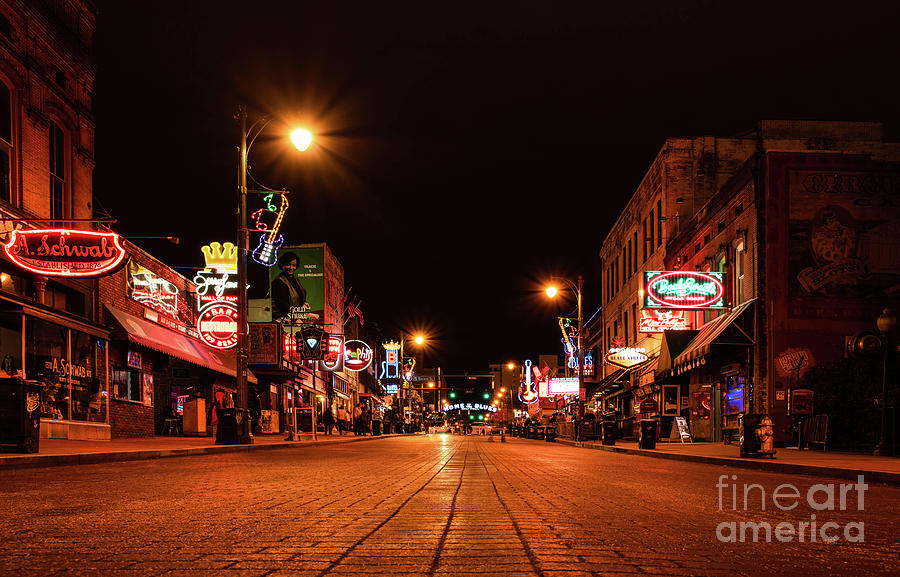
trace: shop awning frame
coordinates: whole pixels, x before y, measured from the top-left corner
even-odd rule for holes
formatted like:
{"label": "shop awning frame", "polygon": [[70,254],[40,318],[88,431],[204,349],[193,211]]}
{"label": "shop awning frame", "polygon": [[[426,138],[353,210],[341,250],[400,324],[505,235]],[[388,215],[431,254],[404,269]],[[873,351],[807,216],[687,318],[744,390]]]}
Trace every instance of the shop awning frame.
{"label": "shop awning frame", "polygon": [[[710,352],[712,345],[752,346],[756,343],[754,337],[737,322],[745,312],[751,308],[757,300],[753,298],[740,304],[727,314],[719,316],[702,327],[698,333],[685,348],[672,362],[672,372],[681,372],[705,363],[705,358]],[[732,334],[725,336],[725,332],[729,327],[733,328]],[[755,333],[755,329],[750,329],[750,333]]]}
{"label": "shop awning frame", "polygon": [[[153,350],[178,358],[182,360],[234,378],[236,374],[235,363],[233,359],[224,353],[210,348],[197,341],[156,324],[127,313],[107,304],[105,307],[124,331],[129,341]],[[248,371],[248,382],[256,384],[258,379]]]}

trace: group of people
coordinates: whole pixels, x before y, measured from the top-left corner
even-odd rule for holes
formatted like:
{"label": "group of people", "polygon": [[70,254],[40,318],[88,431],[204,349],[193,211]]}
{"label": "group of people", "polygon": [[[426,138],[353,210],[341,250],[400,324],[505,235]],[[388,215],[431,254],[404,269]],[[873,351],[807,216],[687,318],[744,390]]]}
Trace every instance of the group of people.
{"label": "group of people", "polygon": [[342,403],[335,411],[330,407],[324,411],[323,419],[323,423],[326,435],[331,435],[334,429],[337,429],[339,435],[343,435],[345,431],[349,433],[352,430],[354,434],[360,436],[372,434],[372,409],[365,402],[360,402],[349,412]]}

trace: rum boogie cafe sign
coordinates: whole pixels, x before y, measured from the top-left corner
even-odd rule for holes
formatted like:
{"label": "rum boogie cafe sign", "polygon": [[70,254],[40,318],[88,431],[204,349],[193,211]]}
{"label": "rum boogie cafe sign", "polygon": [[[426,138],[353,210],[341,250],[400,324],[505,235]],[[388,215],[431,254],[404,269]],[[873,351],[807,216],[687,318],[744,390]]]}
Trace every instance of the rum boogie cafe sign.
{"label": "rum boogie cafe sign", "polygon": [[644,308],[693,309],[721,309],[726,308],[724,297],[724,279],[725,273],[718,272],[680,271],[644,271]]}
{"label": "rum boogie cafe sign", "polygon": [[121,245],[119,234],[65,229],[46,229],[28,230],[18,229],[11,232],[8,242],[3,247],[6,254],[15,264],[28,271],[45,276],[78,277],[97,277],[112,273],[123,263],[127,254]]}

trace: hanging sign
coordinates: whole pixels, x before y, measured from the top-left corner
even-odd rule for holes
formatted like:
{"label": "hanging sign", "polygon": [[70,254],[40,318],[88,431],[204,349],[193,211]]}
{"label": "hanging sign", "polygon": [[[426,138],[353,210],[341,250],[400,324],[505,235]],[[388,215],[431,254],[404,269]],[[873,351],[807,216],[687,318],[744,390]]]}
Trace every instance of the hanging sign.
{"label": "hanging sign", "polygon": [[326,347],[323,358],[318,364],[320,370],[338,372],[343,371],[344,367],[344,361],[343,354],[344,344],[342,336],[328,336],[326,343]]}
{"label": "hanging sign", "polygon": [[659,333],[676,330],[688,330],[688,321],[685,311],[641,309],[640,313],[639,328],[639,332],[648,333]]}
{"label": "hanging sign", "polygon": [[683,271],[644,271],[644,308],[701,309],[719,309],[726,308],[724,297],[725,292],[724,281],[725,273],[717,272]]}
{"label": "hanging sign", "polygon": [[249,327],[249,353],[248,362],[254,364],[262,364],[278,366],[282,356],[280,342],[279,338],[281,333],[280,326],[276,323],[251,323]]}
{"label": "hanging sign", "polygon": [[176,285],[141,266],[133,260],[129,262],[126,288],[129,297],[146,307],[179,321],[183,320],[180,313],[181,292]]}
{"label": "hanging sign", "polygon": [[609,350],[605,357],[606,362],[627,369],[639,364],[648,360],[648,355],[643,347],[614,347]]}
{"label": "hanging sign", "polygon": [[399,354],[400,344],[393,341],[389,341],[383,345],[385,353],[385,358],[381,362],[381,367],[379,379],[398,379],[400,375],[400,365]]}
{"label": "hanging sign", "polygon": [[28,230],[17,229],[12,231],[8,241],[3,247],[8,258],[22,268],[40,275],[63,277],[97,277],[112,273],[123,263],[127,254],[120,242],[121,238],[118,234],[65,229],[50,229]]}
{"label": "hanging sign", "polygon": [[487,405],[479,403],[459,403],[455,404],[449,405],[445,408],[445,411],[454,410],[473,410],[480,411],[497,412],[497,407],[491,405]]}
{"label": "hanging sign", "polygon": [[363,371],[371,365],[373,358],[373,350],[365,343],[358,340],[350,340],[345,343],[343,357],[345,369],[351,371]]}
{"label": "hanging sign", "polygon": [[568,395],[579,394],[579,379],[576,377],[565,377],[563,378],[550,378],[548,382],[548,393],[551,395]]}
{"label": "hanging sign", "polygon": [[238,311],[237,306],[231,303],[213,303],[199,311],[197,325],[201,340],[211,347],[219,349],[228,349],[236,346],[238,338]]}

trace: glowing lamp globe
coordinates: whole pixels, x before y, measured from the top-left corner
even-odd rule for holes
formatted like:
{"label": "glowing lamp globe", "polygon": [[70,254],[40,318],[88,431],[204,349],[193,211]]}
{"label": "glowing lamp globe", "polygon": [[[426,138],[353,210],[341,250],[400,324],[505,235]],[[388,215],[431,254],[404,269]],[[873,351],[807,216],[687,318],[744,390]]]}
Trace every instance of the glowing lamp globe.
{"label": "glowing lamp globe", "polygon": [[294,146],[300,151],[306,151],[312,143],[313,136],[309,130],[301,128],[293,130],[290,134],[290,138]]}
{"label": "glowing lamp globe", "polygon": [[558,293],[558,288],[554,286],[548,286],[545,290],[546,295],[550,298],[554,298]]}

